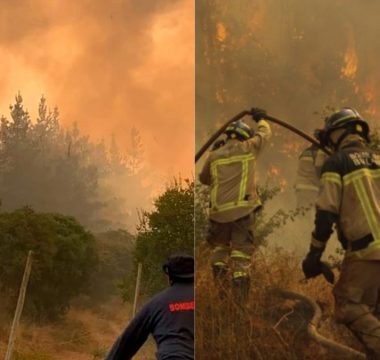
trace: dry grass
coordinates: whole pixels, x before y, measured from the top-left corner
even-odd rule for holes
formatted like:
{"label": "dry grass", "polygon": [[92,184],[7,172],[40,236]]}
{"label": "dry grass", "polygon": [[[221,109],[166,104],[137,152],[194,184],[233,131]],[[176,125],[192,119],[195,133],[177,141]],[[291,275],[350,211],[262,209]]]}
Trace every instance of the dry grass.
{"label": "dry grass", "polygon": [[342,326],[335,324],[332,319],[333,307],[332,286],[321,278],[314,279],[307,282],[301,281],[303,276],[300,270],[300,262],[294,255],[279,249],[269,253],[260,252],[255,254],[249,304],[242,310],[233,300],[230,292],[227,299],[221,300],[214,284],[208,262],[208,250],[200,249],[197,255],[196,297],[197,301],[196,322],[196,360],[211,360],[226,359],[237,360],[252,359],[279,360],[314,359],[339,360],[306,337],[305,328],[311,316],[310,310],[306,306],[295,301],[281,299],[272,294],[271,289],[278,288],[286,289],[301,293],[317,300],[323,311],[323,319],[320,329],[321,334],[325,336],[350,346],[358,346],[348,331]]}
{"label": "dry grass", "polygon": [[[13,360],[99,360],[104,358],[108,350],[131,318],[131,306],[124,304],[118,299],[113,299],[105,304],[91,309],[85,309],[76,306],[71,309],[63,321],[54,324],[38,326],[24,322],[21,323],[16,344],[16,352]],[[0,312],[1,325],[0,330],[0,359],[5,355],[7,341],[11,319]],[[151,339],[144,346],[134,359],[143,360],[155,359],[155,346]]]}

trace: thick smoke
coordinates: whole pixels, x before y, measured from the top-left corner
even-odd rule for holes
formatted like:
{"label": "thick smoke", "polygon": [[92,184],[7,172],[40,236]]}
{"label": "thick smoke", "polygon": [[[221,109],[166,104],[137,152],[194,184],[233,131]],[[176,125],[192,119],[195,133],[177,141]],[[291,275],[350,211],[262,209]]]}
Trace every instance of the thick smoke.
{"label": "thick smoke", "polygon": [[[208,135],[229,118],[242,110],[255,106],[264,108],[272,115],[283,119],[312,134],[313,130],[322,126],[328,108],[347,106],[355,107],[366,117],[371,125],[376,125],[380,109],[380,88],[378,64],[380,56],[378,16],[380,3],[375,1],[361,2],[355,0],[345,1],[313,1],[293,0],[285,2],[274,0],[242,0],[231,2],[219,0],[196,1],[196,148],[200,147]],[[269,147],[259,162],[259,179],[261,183],[281,181],[284,191],[267,210],[292,207],[295,203],[293,188],[299,151],[308,144],[274,125],[275,135]],[[307,236],[293,229],[293,238]],[[310,234],[312,225],[309,220],[307,238]]]}
{"label": "thick smoke", "polygon": [[157,171],[173,174],[190,174],[193,155],[194,54],[193,50],[194,38],[194,3],[190,0],[153,0],[69,1],[16,0],[12,1],[2,1],[2,9],[0,17],[0,53],[2,60],[0,103],[2,113],[6,114],[8,105],[12,102],[15,93],[20,90],[29,109],[34,109],[40,96],[44,94],[50,104],[55,104],[60,108],[62,123],[67,124],[77,121],[81,129],[97,138],[108,137],[114,132],[121,147],[127,148],[130,129],[134,126],[141,131],[147,160]]}

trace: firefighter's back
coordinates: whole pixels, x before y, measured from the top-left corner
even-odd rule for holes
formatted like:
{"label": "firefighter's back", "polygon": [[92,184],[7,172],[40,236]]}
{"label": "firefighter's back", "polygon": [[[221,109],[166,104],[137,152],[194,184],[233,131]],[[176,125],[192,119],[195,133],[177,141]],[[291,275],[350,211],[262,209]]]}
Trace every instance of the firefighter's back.
{"label": "firefighter's back", "polygon": [[211,190],[211,200],[210,219],[220,222],[230,222],[247,215],[260,205],[256,190],[255,168],[256,164],[257,151],[250,141],[243,142],[236,140],[230,140],[223,146],[210,154],[210,159],[212,179]]}
{"label": "firefighter's back", "polygon": [[[341,150],[333,155],[327,162],[324,168],[322,177],[329,177],[334,181],[333,177],[339,175],[336,179],[338,185],[340,181],[341,191],[341,200],[339,221],[340,235],[342,243],[347,244],[348,249],[348,257],[353,257],[371,260],[380,260],[380,153],[371,149],[361,141],[347,141],[347,145],[343,146]],[[356,139],[352,135],[350,139]]]}
{"label": "firefighter's back", "polygon": [[152,334],[157,344],[157,359],[162,360],[181,360],[194,359],[194,292],[193,283],[184,283],[175,283],[171,286],[154,297],[150,303],[151,313],[151,317],[153,324]]}

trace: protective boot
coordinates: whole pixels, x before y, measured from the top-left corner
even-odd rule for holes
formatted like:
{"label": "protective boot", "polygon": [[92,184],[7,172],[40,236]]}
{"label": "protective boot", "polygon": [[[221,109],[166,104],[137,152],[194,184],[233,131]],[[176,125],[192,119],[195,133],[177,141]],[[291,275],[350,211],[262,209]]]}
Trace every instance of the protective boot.
{"label": "protective boot", "polygon": [[249,274],[243,274],[237,273],[235,272],[233,277],[232,284],[232,290],[234,298],[237,303],[242,306],[245,306],[248,301],[250,285],[250,279],[248,275]]}
{"label": "protective boot", "polygon": [[364,346],[366,350],[367,359],[374,360],[380,360],[380,327],[374,327],[375,324],[371,315],[367,316],[363,316],[356,321],[346,326],[351,330],[351,331],[359,340]]}

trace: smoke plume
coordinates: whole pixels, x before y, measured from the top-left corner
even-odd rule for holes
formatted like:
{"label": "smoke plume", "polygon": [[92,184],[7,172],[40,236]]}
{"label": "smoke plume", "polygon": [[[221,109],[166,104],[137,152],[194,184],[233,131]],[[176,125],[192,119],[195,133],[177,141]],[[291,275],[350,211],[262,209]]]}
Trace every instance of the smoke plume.
{"label": "smoke plume", "polygon": [[13,1],[2,1],[2,9],[0,17],[0,52],[2,63],[0,98],[0,111],[6,115],[8,106],[17,92],[21,92],[32,114],[42,93],[51,106],[57,105],[60,109],[62,122],[66,125],[77,121],[80,128],[95,138],[109,137],[114,133],[121,149],[127,149],[130,129],[134,126],[141,131],[147,161],[156,170],[171,176],[180,172],[187,175],[192,172],[193,150],[194,56],[193,45],[194,3],[189,0],[118,0],[102,1],[98,0],[70,1],[17,0]]}

